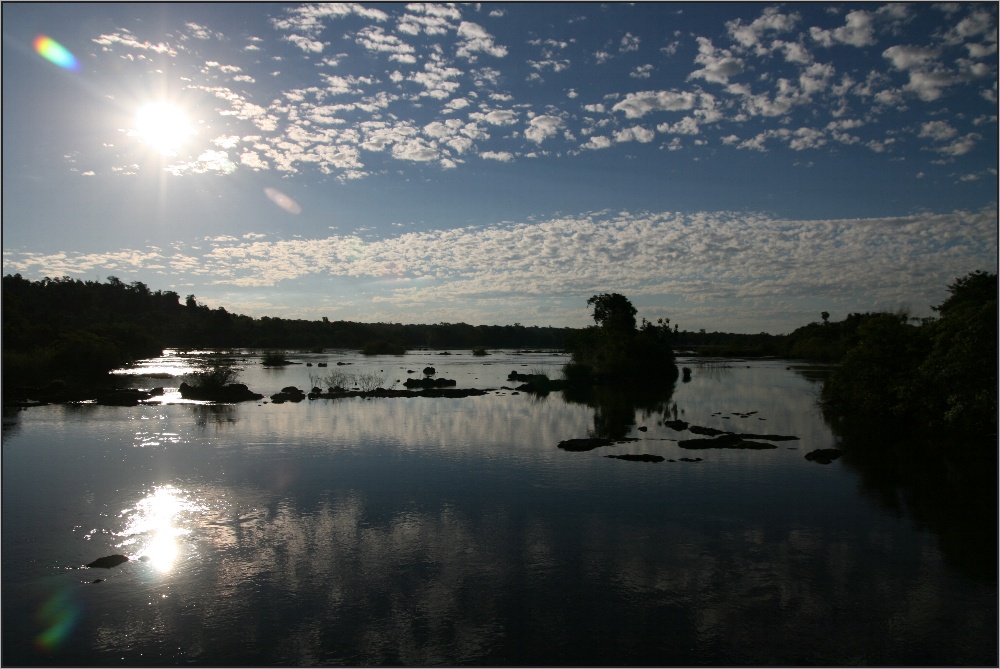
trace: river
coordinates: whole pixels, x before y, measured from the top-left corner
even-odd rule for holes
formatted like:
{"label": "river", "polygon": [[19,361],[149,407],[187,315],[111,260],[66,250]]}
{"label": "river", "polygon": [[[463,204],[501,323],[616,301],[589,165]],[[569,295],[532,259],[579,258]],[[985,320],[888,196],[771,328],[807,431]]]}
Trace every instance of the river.
{"label": "river", "polygon": [[[938,504],[933,481],[915,482],[883,457],[847,454],[825,465],[804,457],[815,450],[846,447],[815,406],[822,370],[784,360],[680,361],[693,375],[657,397],[532,395],[506,379],[509,372],[558,374],[567,357],[551,352],[492,351],[487,357],[429,352],[367,358],[351,351],[288,354],[294,365],[265,369],[255,353],[239,353],[240,381],[268,396],[291,384],[307,391],[329,374],[378,375],[390,383],[420,376],[427,365],[462,388],[491,389],[486,395],[460,398],[353,398],[215,405],[181,401],[175,389],[200,355],[171,352],[128,371],[135,387],[165,386],[163,397],[141,406],[50,405],[3,413],[3,664],[7,665],[731,665],[997,665],[996,480],[981,495]],[[698,436],[675,422],[762,437],[769,448],[690,448]],[[581,451],[558,447],[564,440],[608,436],[618,443]],[[124,553],[130,561],[110,569],[84,567],[101,556]],[[610,455],[659,455],[661,462],[628,461]]]}

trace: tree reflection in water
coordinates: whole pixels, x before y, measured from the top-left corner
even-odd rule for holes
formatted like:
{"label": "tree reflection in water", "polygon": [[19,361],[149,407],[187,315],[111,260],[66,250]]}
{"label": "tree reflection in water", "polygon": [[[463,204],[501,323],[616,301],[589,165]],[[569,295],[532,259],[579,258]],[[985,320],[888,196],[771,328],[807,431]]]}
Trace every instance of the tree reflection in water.
{"label": "tree reflection in water", "polygon": [[628,436],[636,424],[636,412],[641,411],[644,416],[661,415],[667,412],[674,392],[676,381],[667,384],[655,386],[613,386],[599,385],[583,387],[568,387],[563,392],[564,399],[569,403],[583,404],[594,409],[594,427],[589,436],[614,440],[623,439]]}
{"label": "tree reflection in water", "polygon": [[964,575],[986,583],[997,583],[998,536],[997,451],[995,438],[971,439],[949,434],[927,435],[854,420],[825,411],[823,417],[840,440],[844,464],[860,474],[860,493],[877,506],[901,516],[905,514],[919,527],[931,530],[937,538],[941,552],[948,563]]}

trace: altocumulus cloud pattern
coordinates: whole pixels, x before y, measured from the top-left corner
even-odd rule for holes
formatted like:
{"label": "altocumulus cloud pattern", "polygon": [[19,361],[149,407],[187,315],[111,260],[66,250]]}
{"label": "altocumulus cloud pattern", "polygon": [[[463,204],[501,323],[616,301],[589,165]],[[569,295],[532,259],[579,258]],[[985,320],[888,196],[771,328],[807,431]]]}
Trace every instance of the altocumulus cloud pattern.
{"label": "altocumulus cloud pattern", "polygon": [[[611,289],[632,296],[644,317],[670,316],[684,327],[779,332],[815,319],[817,313],[907,307],[922,315],[943,298],[945,284],[973,269],[996,267],[996,8],[993,4],[873,5],[662,4],[601,6],[581,3],[480,5],[335,3],[291,5],[176,5],[152,22],[148,10],[132,4],[113,14],[82,5],[63,17],[27,5],[4,10],[11,35],[23,28],[25,48],[5,39],[6,90],[25,76],[41,82],[27,98],[10,103],[5,162],[18,168],[5,171],[4,270],[28,276],[115,276],[198,296],[212,304],[249,314],[427,322],[584,324],[586,296]],[[30,42],[44,29],[80,67],[63,71],[35,54]],[[77,110],[67,131],[53,122],[64,108]],[[39,214],[53,206],[66,213],[39,225]],[[52,203],[53,183],[61,184],[59,202]]]}

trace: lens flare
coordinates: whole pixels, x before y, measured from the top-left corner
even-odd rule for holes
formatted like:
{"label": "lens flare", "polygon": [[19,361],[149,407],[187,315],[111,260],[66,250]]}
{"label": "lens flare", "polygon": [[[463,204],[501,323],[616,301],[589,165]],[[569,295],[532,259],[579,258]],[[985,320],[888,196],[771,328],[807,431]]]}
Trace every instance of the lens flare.
{"label": "lens flare", "polygon": [[48,599],[37,613],[37,620],[46,628],[43,632],[36,636],[34,640],[37,648],[45,652],[52,652],[59,648],[73,630],[80,615],[80,608],[71,595],[67,590],[61,590]]}
{"label": "lens flare", "polygon": [[278,206],[287,212],[295,215],[300,214],[302,210],[301,206],[293,199],[275,188],[268,187],[263,190],[267,197]]}
{"label": "lens flare", "polygon": [[49,61],[58,66],[71,71],[78,71],[82,68],[76,58],[63,46],[48,36],[42,35],[38,35],[34,41],[34,47],[35,51]]}

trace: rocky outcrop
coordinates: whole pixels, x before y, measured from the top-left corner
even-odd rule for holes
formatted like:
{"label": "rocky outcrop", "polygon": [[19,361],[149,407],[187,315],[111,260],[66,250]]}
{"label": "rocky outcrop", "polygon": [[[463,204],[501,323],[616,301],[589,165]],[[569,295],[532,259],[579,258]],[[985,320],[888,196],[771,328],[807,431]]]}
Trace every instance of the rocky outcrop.
{"label": "rocky outcrop", "polygon": [[437,388],[457,385],[457,381],[451,379],[439,378],[434,379],[430,378],[423,378],[421,379],[408,379],[402,384],[408,388]]}
{"label": "rocky outcrop", "polygon": [[592,437],[588,438],[579,438],[566,440],[559,442],[558,447],[564,450],[577,452],[586,451],[605,446],[639,441],[638,438],[627,438],[614,440],[600,437]]}
{"label": "rocky outcrop", "polygon": [[99,558],[88,564],[86,566],[90,568],[102,568],[109,569],[129,561],[128,556],[118,554],[111,555]]}
{"label": "rocky outcrop", "polygon": [[691,425],[688,429],[693,433],[708,436],[715,436],[723,434],[728,434],[728,432],[726,431],[713,428]]}
{"label": "rocky outcrop", "polygon": [[420,390],[378,389],[370,391],[356,391],[333,388],[325,392],[315,388],[308,395],[309,400],[322,399],[339,399],[356,397],[365,398],[401,398],[424,397],[449,398],[459,398],[488,395],[489,391],[475,388],[428,388]]}
{"label": "rocky outcrop", "polygon": [[558,445],[558,448],[569,451],[577,452],[588,451],[600,447],[613,445],[615,442],[609,439],[603,438],[578,438],[561,441]]}
{"label": "rocky outcrop", "polygon": [[270,398],[273,403],[279,404],[287,401],[294,402],[300,402],[306,399],[306,393],[294,386],[289,386],[282,389],[281,392],[271,395]]}
{"label": "rocky outcrop", "polygon": [[807,460],[821,464],[829,464],[839,457],[843,454],[842,450],[829,448],[830,449],[817,449],[810,452],[804,456]]}
{"label": "rocky outcrop", "polygon": [[604,457],[630,461],[647,462],[656,463],[664,461],[666,459],[661,456],[650,454],[624,454],[620,455],[608,455]]}
{"label": "rocky outcrop", "polygon": [[192,386],[183,381],[179,388],[182,398],[186,399],[227,403],[258,400],[262,399],[263,395],[251,391],[245,384],[233,383],[219,387]]}
{"label": "rocky outcrop", "polygon": [[687,449],[707,449],[712,448],[735,449],[751,449],[760,450],[778,448],[773,444],[742,439],[741,435],[726,433],[713,438],[684,440],[678,441],[678,446]]}

